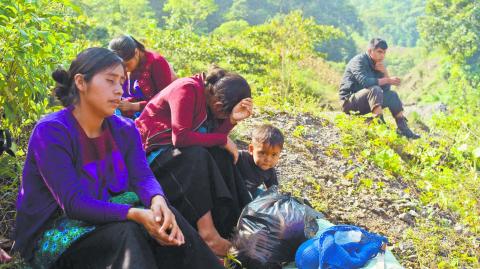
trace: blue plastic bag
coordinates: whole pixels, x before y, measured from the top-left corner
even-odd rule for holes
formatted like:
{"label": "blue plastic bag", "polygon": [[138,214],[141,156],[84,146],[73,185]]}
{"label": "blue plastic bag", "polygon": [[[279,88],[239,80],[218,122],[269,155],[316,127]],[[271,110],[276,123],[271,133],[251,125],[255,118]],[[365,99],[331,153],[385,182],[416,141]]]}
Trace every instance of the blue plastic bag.
{"label": "blue plastic bag", "polygon": [[338,225],[325,229],[319,237],[307,241],[301,245],[296,254],[296,264],[299,269],[315,269],[320,268],[343,269],[350,269],[360,268],[379,253],[381,253],[388,242],[385,237],[369,232],[359,227],[348,225]]}

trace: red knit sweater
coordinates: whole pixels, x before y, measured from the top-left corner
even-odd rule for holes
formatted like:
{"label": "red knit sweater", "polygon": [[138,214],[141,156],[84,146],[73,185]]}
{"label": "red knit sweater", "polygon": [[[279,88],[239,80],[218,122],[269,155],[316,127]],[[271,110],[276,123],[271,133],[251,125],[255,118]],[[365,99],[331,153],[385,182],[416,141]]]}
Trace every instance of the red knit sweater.
{"label": "red knit sweater", "polygon": [[233,126],[229,120],[221,120],[215,130],[210,133],[205,133],[197,132],[197,129],[207,120],[207,102],[205,94],[204,83],[202,76],[196,75],[191,77],[178,79],[151,99],[141,114],[135,121],[135,123],[140,132],[145,150],[148,152],[157,148],[162,145],[172,144],[176,147],[185,147],[194,145],[198,145],[207,147],[221,145],[225,145],[227,141],[227,136]]}
{"label": "red knit sweater", "polygon": [[144,57],[137,67],[130,75],[130,80],[137,80],[140,88],[145,98],[144,100],[130,99],[131,102],[140,102],[141,109],[143,109],[149,100],[155,96],[159,92],[169,85],[172,81],[172,76],[170,67],[168,63],[165,58],[158,54],[154,52],[150,51],[145,51]]}

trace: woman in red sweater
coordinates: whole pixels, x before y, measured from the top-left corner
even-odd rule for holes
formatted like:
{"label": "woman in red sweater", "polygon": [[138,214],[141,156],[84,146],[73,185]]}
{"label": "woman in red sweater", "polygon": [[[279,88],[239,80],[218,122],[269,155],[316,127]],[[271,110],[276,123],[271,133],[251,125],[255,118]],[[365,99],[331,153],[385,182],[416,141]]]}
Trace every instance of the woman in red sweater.
{"label": "woman in red sweater", "polygon": [[231,129],[240,121],[251,116],[252,110],[251,89],[243,77],[216,67],[207,74],[201,74],[176,80],[151,100],[137,119],[135,123],[141,134],[143,144],[147,153],[151,169],[164,189],[168,199],[192,225],[197,227],[200,235],[217,255],[224,256],[231,245],[225,238],[230,235],[242,208],[249,200],[247,191],[239,182],[238,175],[233,166],[239,156],[236,145],[228,136]]}
{"label": "woman in red sweater", "polygon": [[119,107],[123,115],[130,116],[135,115],[136,112],[141,112],[150,99],[176,79],[176,76],[170,64],[160,55],[152,51],[146,50],[144,45],[131,36],[127,35],[122,35],[110,41],[109,45],[109,49],[113,51],[123,59],[125,64],[126,70],[129,77],[124,86],[124,95],[126,99],[122,101]]}

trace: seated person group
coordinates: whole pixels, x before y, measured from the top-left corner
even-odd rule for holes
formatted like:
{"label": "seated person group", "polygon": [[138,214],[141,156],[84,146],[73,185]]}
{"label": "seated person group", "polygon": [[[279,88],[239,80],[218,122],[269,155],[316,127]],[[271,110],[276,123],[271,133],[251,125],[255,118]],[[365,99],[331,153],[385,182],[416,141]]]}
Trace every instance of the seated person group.
{"label": "seated person group", "polygon": [[[33,268],[224,268],[218,258],[226,255],[232,244],[227,240],[232,234],[242,208],[259,194],[261,190],[278,184],[275,169],[283,147],[284,137],[279,129],[267,124],[254,128],[248,150],[239,150],[228,134],[237,123],[251,116],[253,107],[250,86],[242,76],[218,67],[186,78],[177,78],[170,64],[160,55],[147,49],[131,36],[120,36],[110,42],[109,48],[90,48],[83,51],[73,60],[68,70],[58,69],[51,75],[56,82],[54,93],[65,108],[39,119],[31,134],[18,197],[14,248]],[[382,39],[372,39],[367,53],[356,56],[347,66],[340,92],[344,112],[372,113],[376,117],[382,117],[382,107],[388,107],[397,121],[400,134],[413,138],[418,137],[407,126],[399,96],[390,89],[390,85],[399,85],[399,79],[388,75],[383,62],[387,45]]]}

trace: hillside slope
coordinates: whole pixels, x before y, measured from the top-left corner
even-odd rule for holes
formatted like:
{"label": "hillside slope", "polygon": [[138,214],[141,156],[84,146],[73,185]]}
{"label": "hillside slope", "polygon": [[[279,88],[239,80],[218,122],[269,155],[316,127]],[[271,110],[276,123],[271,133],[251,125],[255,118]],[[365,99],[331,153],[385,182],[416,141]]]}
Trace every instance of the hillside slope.
{"label": "hillside slope", "polygon": [[454,216],[436,206],[422,204],[415,186],[403,180],[402,176],[387,174],[375,164],[364,159],[360,159],[344,150],[343,135],[341,130],[335,126],[334,122],[340,113],[334,112],[321,113],[320,117],[307,114],[300,114],[294,115],[283,112],[264,110],[242,124],[236,128],[235,136],[245,144],[249,142],[248,135],[253,126],[264,123],[269,123],[282,129],[286,137],[286,143],[280,159],[278,168],[281,187],[284,191],[289,192],[296,196],[307,198],[317,210],[322,211],[331,222],[356,225],[386,236],[389,240],[391,249],[403,266],[407,268],[419,268],[421,263],[418,252],[422,251],[415,243],[412,234],[419,232],[423,228],[416,226],[417,222],[423,222],[427,219],[439,222],[449,221],[453,227],[457,227],[458,234],[466,233],[456,223]]}

